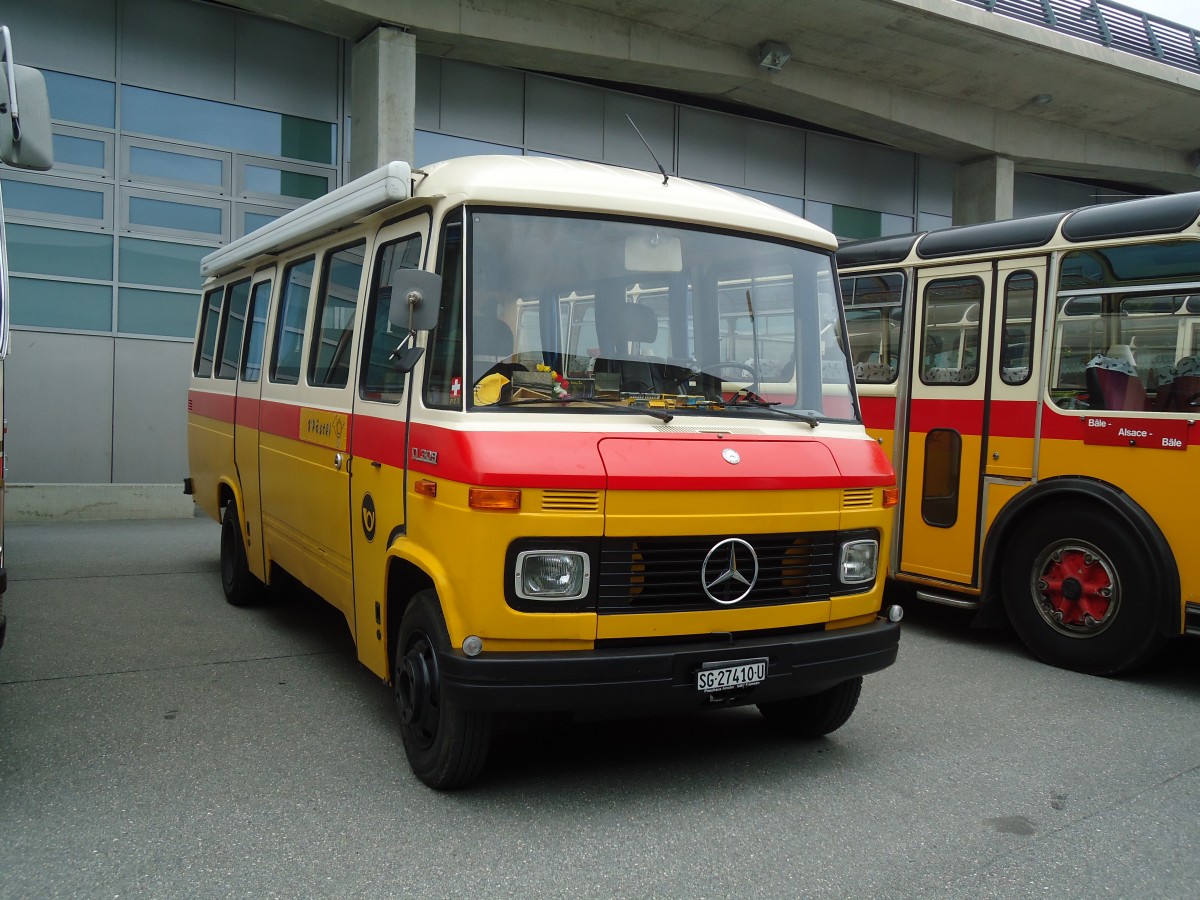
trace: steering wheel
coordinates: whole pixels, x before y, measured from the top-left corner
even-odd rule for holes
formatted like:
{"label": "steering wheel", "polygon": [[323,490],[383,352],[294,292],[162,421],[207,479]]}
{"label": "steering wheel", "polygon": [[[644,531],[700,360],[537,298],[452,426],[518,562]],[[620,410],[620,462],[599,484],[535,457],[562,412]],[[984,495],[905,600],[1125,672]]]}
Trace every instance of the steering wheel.
{"label": "steering wheel", "polygon": [[736,361],[726,361],[704,366],[700,371],[720,379],[722,370],[735,370],[747,374],[751,382],[748,386],[741,388],[734,394],[734,398],[743,395],[757,395],[759,387],[759,376],[755,368],[747,364]]}

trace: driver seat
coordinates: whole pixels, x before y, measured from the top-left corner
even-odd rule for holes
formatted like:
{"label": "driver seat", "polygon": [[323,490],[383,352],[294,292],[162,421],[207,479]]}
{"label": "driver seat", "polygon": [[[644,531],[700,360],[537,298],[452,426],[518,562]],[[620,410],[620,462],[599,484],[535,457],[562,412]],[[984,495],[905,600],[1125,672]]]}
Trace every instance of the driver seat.
{"label": "driver seat", "polygon": [[657,315],[651,307],[638,304],[625,302],[618,305],[609,314],[610,335],[619,350],[615,356],[596,358],[594,373],[619,373],[623,390],[642,390],[653,393],[662,393],[664,360],[655,357],[641,356],[629,345],[652,344],[657,338],[659,324]]}

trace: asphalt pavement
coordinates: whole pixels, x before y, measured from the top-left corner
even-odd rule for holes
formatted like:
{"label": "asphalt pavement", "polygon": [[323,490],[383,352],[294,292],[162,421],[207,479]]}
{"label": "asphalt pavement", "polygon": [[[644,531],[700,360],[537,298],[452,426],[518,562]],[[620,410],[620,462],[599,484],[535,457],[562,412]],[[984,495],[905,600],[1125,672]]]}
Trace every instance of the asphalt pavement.
{"label": "asphalt pavement", "polygon": [[200,897],[991,898],[1196,898],[1200,887],[1200,642],[1178,640],[1148,668],[1128,678],[1102,679],[1056,670],[1031,659],[1008,632],[973,632],[968,614],[907,600],[899,662],[866,680],[858,709],[848,724],[824,740],[793,741],[771,735],[753,708],[680,717],[576,723],[550,718],[515,720],[502,732],[481,780],[468,791],[440,795],[415,780],[405,763],[389,689],[358,664],[341,614],[295,592],[255,609],[233,609],[220,594],[217,524],[197,518],[165,521],[20,524],[7,527],[9,639],[0,651],[0,898]]}

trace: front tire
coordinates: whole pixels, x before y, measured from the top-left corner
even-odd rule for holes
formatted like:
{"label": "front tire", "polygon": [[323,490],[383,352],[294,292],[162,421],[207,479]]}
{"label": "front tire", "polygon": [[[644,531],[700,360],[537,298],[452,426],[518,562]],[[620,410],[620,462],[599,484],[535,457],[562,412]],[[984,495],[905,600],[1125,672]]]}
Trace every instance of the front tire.
{"label": "front tire", "polygon": [[261,601],[264,586],[249,569],[241,528],[235,504],[232,500],[226,505],[222,520],[220,563],[223,592],[228,602],[235,606],[249,606]]}
{"label": "front tire", "polygon": [[402,740],[410,766],[419,779],[432,788],[446,790],[462,787],[477,777],[486,760],[492,729],[490,713],[458,708],[447,700],[442,690],[438,662],[438,653],[449,649],[449,640],[436,593],[426,589],[415,596],[402,617],[394,647],[393,684],[397,711],[400,719]]}
{"label": "front tire", "polygon": [[1038,512],[1036,520],[1025,523],[1007,548],[1002,583],[1004,604],[1014,629],[1032,654],[1049,664],[1087,674],[1108,675],[1125,672],[1145,662],[1167,639],[1158,626],[1157,611],[1164,599],[1157,594],[1158,579],[1147,555],[1125,530],[1095,506],[1072,501]]}
{"label": "front tire", "polygon": [[849,720],[856,707],[861,691],[863,680],[860,675],[818,694],[788,700],[758,704],[758,708],[770,726],[775,730],[792,737],[813,738],[824,736],[838,729]]}

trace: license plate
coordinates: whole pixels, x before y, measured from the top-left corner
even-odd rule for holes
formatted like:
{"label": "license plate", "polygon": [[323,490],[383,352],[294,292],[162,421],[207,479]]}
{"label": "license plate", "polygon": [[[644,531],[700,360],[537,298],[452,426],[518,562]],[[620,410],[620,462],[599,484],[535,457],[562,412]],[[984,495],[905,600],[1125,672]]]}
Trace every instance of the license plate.
{"label": "license plate", "polygon": [[706,663],[697,673],[697,689],[705,693],[749,687],[765,680],[768,662],[766,658],[732,662]]}

